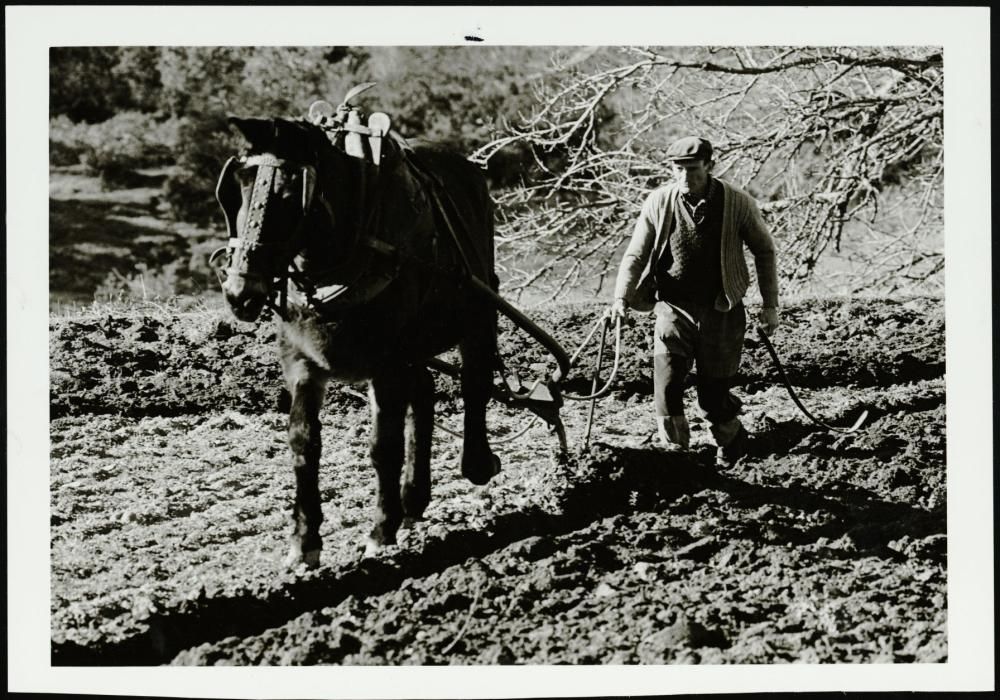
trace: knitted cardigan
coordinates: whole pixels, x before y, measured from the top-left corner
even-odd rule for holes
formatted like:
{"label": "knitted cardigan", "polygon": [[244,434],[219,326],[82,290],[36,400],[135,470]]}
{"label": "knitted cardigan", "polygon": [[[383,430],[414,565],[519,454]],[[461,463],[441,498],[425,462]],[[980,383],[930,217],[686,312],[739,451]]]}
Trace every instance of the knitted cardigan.
{"label": "knitted cardigan", "polygon": [[[715,308],[720,311],[730,311],[741,301],[749,287],[750,273],[741,247],[744,243],[754,256],[758,284],[764,307],[778,307],[778,289],[774,243],[763,221],[755,200],[742,189],[716,178],[724,192],[721,250],[722,282],[723,288],[715,302]],[[625,299],[631,308],[641,311],[651,311],[656,302],[655,273],[656,265],[667,244],[674,211],[681,193],[676,183],[670,183],[651,192],[644,203],[629,244],[620,264],[614,297]]]}

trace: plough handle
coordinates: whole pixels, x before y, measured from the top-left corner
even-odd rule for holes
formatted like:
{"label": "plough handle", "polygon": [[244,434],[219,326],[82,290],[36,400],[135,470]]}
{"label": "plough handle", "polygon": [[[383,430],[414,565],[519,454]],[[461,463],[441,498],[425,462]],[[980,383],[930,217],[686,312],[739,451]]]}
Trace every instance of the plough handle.
{"label": "plough handle", "polygon": [[602,330],[591,388],[591,397],[588,409],[588,413],[583,448],[585,452],[588,449],[596,403],[599,378],[602,365],[608,327],[608,320],[605,316],[601,321],[601,326]]}
{"label": "plough handle", "polygon": [[470,280],[475,290],[490,298],[500,311],[545,348],[556,360],[558,367],[551,376],[551,380],[557,383],[568,375],[571,364],[569,355],[555,340],[520,311],[504,299],[490,287],[474,276],[470,276]]}

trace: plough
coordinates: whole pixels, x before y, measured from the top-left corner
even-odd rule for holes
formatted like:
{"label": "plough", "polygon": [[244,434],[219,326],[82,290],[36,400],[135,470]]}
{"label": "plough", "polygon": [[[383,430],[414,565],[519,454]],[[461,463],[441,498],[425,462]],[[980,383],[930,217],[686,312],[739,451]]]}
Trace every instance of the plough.
{"label": "plough", "polygon": [[[461,275],[472,293],[485,297],[495,308],[546,350],[555,361],[556,369],[527,384],[517,372],[505,373],[494,381],[492,397],[508,407],[526,409],[545,421],[558,438],[563,455],[568,450],[566,432],[559,413],[565,399],[590,402],[584,439],[583,451],[589,444],[596,400],[609,392],[618,370],[621,356],[622,318],[615,319],[615,342],[614,365],[605,384],[598,389],[608,330],[612,324],[609,314],[603,314],[576,352],[571,357],[556,340],[476,275],[470,262],[475,256],[461,230],[466,228],[446,189],[438,185],[433,175],[425,172],[418,162],[409,162],[427,185],[434,212],[443,230],[448,232],[459,253],[465,268]],[[309,121],[324,127],[333,125],[354,135],[355,140],[366,135],[371,142],[371,154],[377,166],[381,151],[381,139],[392,135],[389,117],[381,113],[372,114],[367,125],[362,124],[359,113],[349,102],[354,96],[372,87],[375,83],[365,83],[351,90],[338,108],[322,100],[313,103],[309,111]],[[565,391],[562,385],[585,348],[600,328],[602,332],[589,395],[578,395]],[[762,329],[758,329],[760,338],[771,357],[782,382],[796,406],[815,424],[825,429],[843,433],[857,431],[869,413],[866,409],[850,428],[835,427],[816,418],[804,406],[792,387],[771,342]],[[460,368],[435,356],[426,362],[428,367],[456,379],[460,377]],[[222,248],[212,255],[211,263],[226,249]],[[363,157],[364,151],[358,146],[355,150]]]}

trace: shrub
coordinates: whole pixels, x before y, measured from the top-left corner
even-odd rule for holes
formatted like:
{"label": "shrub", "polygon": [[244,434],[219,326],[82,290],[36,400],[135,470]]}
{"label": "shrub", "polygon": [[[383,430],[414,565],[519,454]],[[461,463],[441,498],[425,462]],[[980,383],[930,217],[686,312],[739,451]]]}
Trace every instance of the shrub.
{"label": "shrub", "polygon": [[70,165],[80,163],[93,173],[99,175],[106,186],[127,185],[130,181],[130,174],[138,169],[172,164],[179,137],[180,123],[177,119],[157,120],[154,115],[137,112],[122,112],[107,120],[98,124],[75,123],[65,116],[58,116],[50,119],[50,163],[54,165]]}
{"label": "shrub", "polygon": [[116,47],[86,46],[70,47],[51,47],[49,51],[49,116],[63,114],[74,121],[96,122],[109,118],[116,110],[129,106],[129,89],[126,83],[115,76],[112,71],[119,58],[119,51]]}
{"label": "shrub", "polygon": [[164,197],[173,218],[202,225],[222,225],[221,213],[214,194],[218,176],[227,158],[237,152],[240,140],[229,130],[224,112],[212,112],[185,118],[179,130],[177,163],[180,171],[168,178],[164,186]]}
{"label": "shrub", "polygon": [[80,163],[80,157],[81,149],[73,146],[63,141],[54,140],[50,135],[49,144],[49,164],[52,166],[72,166]]}
{"label": "shrub", "polygon": [[151,266],[141,262],[136,264],[131,272],[123,274],[115,270],[110,271],[94,293],[95,299],[109,299],[143,301],[162,301],[181,296],[195,297],[217,290],[218,284],[213,273],[210,280],[202,270],[192,270],[194,263],[194,256],[189,260],[182,257],[160,266]]}
{"label": "shrub", "polygon": [[214,195],[215,181],[205,176],[184,172],[171,176],[165,181],[163,189],[163,198],[169,208],[170,216],[179,221],[184,221],[200,225],[221,224],[222,214]]}
{"label": "shrub", "polygon": [[50,165],[61,166],[68,166],[78,164],[82,153],[86,147],[85,142],[85,134],[89,125],[83,123],[77,124],[64,114],[49,119],[49,151]]}

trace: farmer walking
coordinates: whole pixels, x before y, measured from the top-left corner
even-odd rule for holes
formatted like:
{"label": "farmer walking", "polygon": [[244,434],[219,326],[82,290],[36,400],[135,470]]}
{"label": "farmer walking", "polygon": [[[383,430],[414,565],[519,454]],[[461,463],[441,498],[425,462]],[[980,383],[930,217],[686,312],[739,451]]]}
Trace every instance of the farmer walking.
{"label": "farmer walking", "polygon": [[768,336],[778,327],[778,292],[775,247],[754,199],[744,191],[710,174],[714,165],[712,145],[704,138],[684,137],[673,143],[667,151],[675,181],[652,191],[645,200],[620,266],[610,314],[612,321],[626,317],[629,309],[655,311],[654,350],[654,399],[659,438],[666,448],[688,448],[690,431],[683,404],[684,381],[694,364],[698,402],[710,425],[720,463],[731,466],[748,451],[748,434],[738,418],[742,404],[729,390],[738,369],[746,327],[746,313],[742,300],[751,281],[742,246],[749,248],[754,260],[763,307],[757,319]]}

